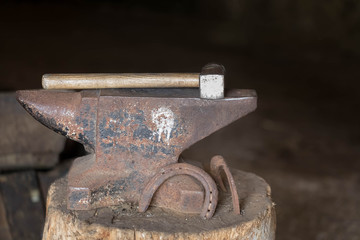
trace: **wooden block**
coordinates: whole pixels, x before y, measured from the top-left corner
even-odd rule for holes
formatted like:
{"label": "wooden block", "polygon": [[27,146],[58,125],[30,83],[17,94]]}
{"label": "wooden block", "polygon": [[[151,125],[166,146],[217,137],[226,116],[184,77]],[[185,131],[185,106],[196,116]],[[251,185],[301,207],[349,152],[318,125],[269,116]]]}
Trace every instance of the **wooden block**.
{"label": "wooden block", "polygon": [[9,93],[0,93],[0,130],[1,134],[0,143],[0,170],[9,170],[23,168],[48,168],[54,166],[58,161],[58,157],[61,151],[63,150],[65,142],[65,137],[57,134],[43,126],[29,115],[20,105],[16,100],[14,91]]}
{"label": "wooden block", "polygon": [[270,188],[264,180],[253,174],[233,169],[232,173],[237,184],[239,196],[241,200],[242,215],[237,215],[232,212],[231,194],[222,192],[219,197],[219,204],[216,210],[214,217],[209,220],[202,219],[199,215],[179,214],[155,207],[151,207],[144,213],[138,213],[136,206],[126,205],[117,206],[87,211],[69,211],[66,206],[66,195],[67,183],[65,177],[53,183],[48,193],[47,206],[47,216],[44,229],[43,240],[75,239],[79,240],[86,239],[105,239],[109,240],[118,239],[230,239],[255,239],[270,240],[275,239],[275,208],[270,196]]}
{"label": "wooden block", "polygon": [[43,204],[40,191],[38,185],[35,171],[22,171],[20,172],[0,175],[0,189],[6,211],[7,220],[12,238],[15,240],[19,239],[36,240],[41,238],[41,234],[44,222],[44,213]]}

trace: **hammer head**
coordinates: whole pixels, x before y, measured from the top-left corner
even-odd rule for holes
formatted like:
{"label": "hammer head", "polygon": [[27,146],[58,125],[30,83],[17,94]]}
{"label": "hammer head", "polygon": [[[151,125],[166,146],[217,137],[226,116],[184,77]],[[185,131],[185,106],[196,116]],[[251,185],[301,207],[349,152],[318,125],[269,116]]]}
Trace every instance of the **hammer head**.
{"label": "hammer head", "polygon": [[200,97],[206,99],[220,99],[224,98],[224,82],[225,68],[221,65],[212,63],[204,66],[200,74],[199,84],[200,86]]}

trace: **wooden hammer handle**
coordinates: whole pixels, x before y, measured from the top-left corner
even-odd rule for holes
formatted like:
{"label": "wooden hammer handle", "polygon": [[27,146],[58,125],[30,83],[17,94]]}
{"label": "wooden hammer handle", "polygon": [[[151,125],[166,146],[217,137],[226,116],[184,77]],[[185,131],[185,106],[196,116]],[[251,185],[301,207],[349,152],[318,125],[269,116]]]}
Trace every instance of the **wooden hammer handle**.
{"label": "wooden hammer handle", "polygon": [[42,85],[44,89],[80,89],[115,88],[174,88],[195,87],[199,87],[199,73],[131,73],[113,74],[45,74],[42,78]]}

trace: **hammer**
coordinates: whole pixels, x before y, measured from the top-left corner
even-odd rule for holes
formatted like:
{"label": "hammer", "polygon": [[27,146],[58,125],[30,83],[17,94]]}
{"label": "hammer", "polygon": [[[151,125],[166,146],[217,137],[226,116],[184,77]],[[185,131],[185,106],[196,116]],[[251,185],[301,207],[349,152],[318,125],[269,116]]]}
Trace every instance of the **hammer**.
{"label": "hammer", "polygon": [[207,99],[220,99],[224,98],[224,80],[225,68],[221,65],[212,63],[206,65],[202,68],[201,73],[123,73],[93,74],[45,74],[42,78],[42,85],[44,89],[93,89],[116,88],[189,88],[200,87],[200,98]]}

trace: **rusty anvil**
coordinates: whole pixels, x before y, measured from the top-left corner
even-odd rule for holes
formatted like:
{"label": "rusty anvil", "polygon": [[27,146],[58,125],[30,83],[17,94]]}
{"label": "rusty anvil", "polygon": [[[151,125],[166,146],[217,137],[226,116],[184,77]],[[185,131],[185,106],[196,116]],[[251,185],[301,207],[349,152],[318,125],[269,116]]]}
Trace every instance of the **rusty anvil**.
{"label": "rusty anvil", "polygon": [[[205,89],[193,88],[163,88],[131,88],[116,88],[83,90],[79,92],[55,90],[23,90],[17,92],[18,101],[33,117],[54,131],[83,144],[90,154],[76,158],[68,174],[68,209],[84,210],[127,203],[137,206],[141,212],[145,211],[153,198],[152,204],[158,206],[186,213],[199,213],[207,219],[213,215],[217,202],[218,190],[212,177],[200,168],[186,163],[179,163],[179,156],[188,147],[221,128],[244,116],[256,108],[257,100],[255,90],[233,90],[211,89],[220,96],[205,98],[200,96]],[[212,64],[204,67],[198,78],[205,83],[224,79],[224,68],[220,65]],[[90,75],[84,79],[87,80],[92,77],[103,80],[108,78],[104,75]],[[56,76],[63,80],[69,79],[70,75]],[[52,75],[44,75],[49,84]],[[159,80],[167,78],[166,75],[159,75]],[[73,78],[77,81],[81,79],[80,75]],[[194,75],[188,75],[184,77],[193,79]],[[72,86],[83,88],[77,83]],[[221,86],[217,82],[215,88]],[[151,76],[156,79],[157,74]]]}

